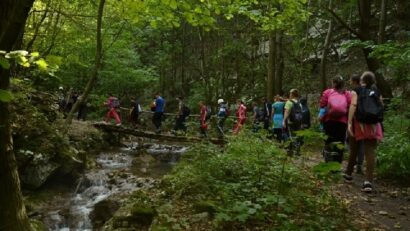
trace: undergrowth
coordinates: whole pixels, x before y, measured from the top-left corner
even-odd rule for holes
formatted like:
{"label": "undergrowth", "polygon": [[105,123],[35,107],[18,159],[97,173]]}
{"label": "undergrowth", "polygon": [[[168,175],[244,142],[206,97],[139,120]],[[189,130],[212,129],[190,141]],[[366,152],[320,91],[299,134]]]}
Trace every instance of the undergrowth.
{"label": "undergrowth", "polygon": [[389,109],[385,117],[384,123],[384,138],[378,149],[378,167],[377,169],[379,176],[400,181],[404,180],[404,183],[410,183],[405,180],[410,178],[410,111],[407,103],[402,99],[396,98],[389,104]]}
{"label": "undergrowth", "polygon": [[[180,164],[176,166],[172,173],[165,177],[161,186],[164,190],[163,198],[172,209],[162,210],[160,205],[158,210],[159,214],[153,230],[277,230],[345,230],[351,227],[344,205],[332,197],[324,183],[314,176],[311,170],[303,168],[292,159],[288,158],[284,152],[273,142],[252,134],[235,137],[224,149],[219,147],[206,145],[199,145],[193,148],[185,156]],[[192,218],[205,213],[208,222],[201,222],[196,228]]]}

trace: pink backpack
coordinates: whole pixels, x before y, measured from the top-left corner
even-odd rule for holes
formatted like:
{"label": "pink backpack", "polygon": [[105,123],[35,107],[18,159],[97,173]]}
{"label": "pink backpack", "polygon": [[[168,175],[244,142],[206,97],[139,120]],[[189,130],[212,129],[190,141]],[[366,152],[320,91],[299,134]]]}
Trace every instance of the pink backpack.
{"label": "pink backpack", "polygon": [[327,106],[328,110],[327,111],[327,115],[332,119],[336,119],[345,116],[347,116],[348,110],[348,105],[347,98],[344,92],[342,93],[341,93],[334,90],[329,94],[328,98],[328,102]]}

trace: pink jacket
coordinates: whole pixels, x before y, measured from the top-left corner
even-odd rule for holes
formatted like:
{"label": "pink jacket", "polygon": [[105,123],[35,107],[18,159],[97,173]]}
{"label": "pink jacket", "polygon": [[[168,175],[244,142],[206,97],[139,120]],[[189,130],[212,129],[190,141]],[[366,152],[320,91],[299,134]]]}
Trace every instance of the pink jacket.
{"label": "pink jacket", "polygon": [[[331,88],[324,91],[320,99],[320,108],[327,108],[329,96],[334,93],[336,92],[336,90],[332,88]],[[347,107],[347,112],[349,111],[349,107],[351,103],[351,94],[349,91],[345,90],[344,93],[345,96],[347,101],[348,109]],[[346,113],[346,115],[339,118],[335,120],[340,122],[347,123],[348,119],[348,113]],[[322,120],[325,122],[329,120],[330,120],[329,116],[326,114],[325,114]]]}
{"label": "pink jacket", "polygon": [[236,114],[238,118],[238,120],[242,122],[246,120],[246,106],[242,104],[241,104],[238,109],[236,113]]}

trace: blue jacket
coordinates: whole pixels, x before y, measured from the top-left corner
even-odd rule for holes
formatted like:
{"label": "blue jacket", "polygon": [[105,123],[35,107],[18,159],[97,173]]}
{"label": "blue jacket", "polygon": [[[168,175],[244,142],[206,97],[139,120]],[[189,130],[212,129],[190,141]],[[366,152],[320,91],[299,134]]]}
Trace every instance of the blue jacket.
{"label": "blue jacket", "polygon": [[155,107],[155,112],[162,112],[163,114],[165,105],[165,101],[160,95],[155,101],[156,109]]}

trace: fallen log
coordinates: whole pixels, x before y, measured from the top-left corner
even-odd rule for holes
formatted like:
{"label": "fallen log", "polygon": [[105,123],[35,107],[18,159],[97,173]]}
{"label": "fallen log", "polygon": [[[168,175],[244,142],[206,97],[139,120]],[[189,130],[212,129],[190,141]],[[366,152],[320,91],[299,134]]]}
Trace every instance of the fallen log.
{"label": "fallen log", "polygon": [[123,134],[127,134],[132,135],[137,137],[141,137],[159,140],[163,140],[177,142],[210,142],[216,144],[223,144],[227,142],[224,139],[206,138],[195,137],[189,136],[178,136],[166,134],[162,133],[163,134],[159,134],[152,132],[139,130],[134,128],[113,125],[100,122],[98,122],[93,124],[93,126],[99,129],[110,132],[115,132]]}

